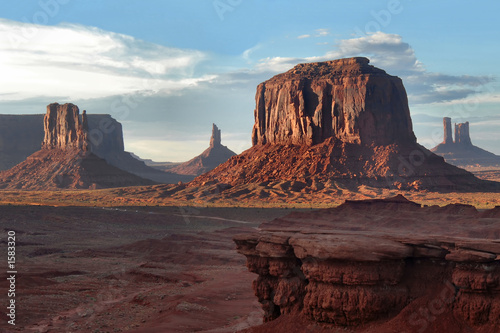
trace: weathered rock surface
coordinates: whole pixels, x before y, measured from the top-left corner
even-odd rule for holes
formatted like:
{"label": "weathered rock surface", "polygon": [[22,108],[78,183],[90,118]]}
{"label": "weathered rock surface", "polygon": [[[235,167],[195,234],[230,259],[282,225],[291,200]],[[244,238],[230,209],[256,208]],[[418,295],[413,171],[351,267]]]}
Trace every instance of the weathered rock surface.
{"label": "weathered rock surface", "polygon": [[[473,206],[458,205],[422,207],[400,196],[384,200],[351,201],[336,208],[306,213],[294,213],[261,225],[259,232],[239,235],[234,238],[238,252],[246,256],[248,269],[259,275],[252,286],[265,312],[264,321],[271,321],[281,316],[292,315],[288,318],[304,317],[311,322],[319,322],[337,326],[351,326],[362,332],[393,331],[381,328],[388,323],[397,323],[395,332],[493,332],[500,324],[500,217],[496,209],[479,213]],[[439,317],[453,318],[453,328],[443,329]],[[264,325],[260,331],[257,327],[252,332],[267,332]]]}
{"label": "weathered rock surface", "polygon": [[471,138],[470,140],[469,122],[467,122],[463,123],[455,124],[455,143],[459,145],[463,145],[468,146],[472,145]]}
{"label": "weathered rock surface", "polygon": [[48,190],[70,188],[83,188],[81,189],[116,187],[154,184],[154,182],[139,177],[110,165],[105,161],[89,151],[88,122],[85,111],[80,118],[78,106],[71,104],[60,105],[56,103],[48,105],[44,121],[44,140],[42,144],[42,149],[29,156],[26,160],[8,170],[0,172],[0,188],[7,189]]}
{"label": "weathered rock surface", "polygon": [[201,154],[190,160],[168,170],[174,173],[184,175],[198,176],[212,170],[229,159],[237,154],[221,144],[221,130],[213,123],[212,134],[210,141],[210,146]]}
{"label": "weathered rock surface", "polygon": [[88,151],[88,122],[85,109],[80,117],[78,108],[76,105],[69,103],[62,105],[55,103],[47,105],[47,112],[44,118],[44,139],[42,143],[42,149],[51,149],[55,148],[62,149],[69,149],[76,148],[84,151]]}
{"label": "weathered rock surface", "polygon": [[297,65],[292,70],[274,77],[258,86],[256,97],[255,122],[252,135],[253,147],[211,171],[195,179],[190,186],[196,186],[209,182],[217,182],[235,186],[252,183],[264,184],[286,182],[302,185],[299,190],[321,191],[337,182],[351,188],[363,185],[376,187],[412,190],[459,191],[500,190],[500,184],[479,180],[470,173],[445,163],[443,159],[417,143],[413,131],[405,90],[400,79],[368,64],[368,58],[351,58],[325,62]]}
{"label": "weathered rock surface", "polygon": [[275,76],[257,87],[255,117],[252,139],[253,145],[270,143],[275,144],[318,144],[331,137],[337,138],[344,142],[353,143],[385,145],[400,142],[415,142],[405,89],[400,78],[389,75],[384,71],[370,65],[367,58],[357,57],[310,64],[299,64],[289,71]]}
{"label": "weathered rock surface", "polygon": [[494,154],[483,149],[473,145],[470,137],[469,122],[455,124],[455,140],[453,141],[451,134],[451,118],[443,118],[444,125],[445,137],[442,143],[432,149],[431,151],[438,155],[443,157],[448,163],[464,168],[479,167],[500,167],[500,156]]}

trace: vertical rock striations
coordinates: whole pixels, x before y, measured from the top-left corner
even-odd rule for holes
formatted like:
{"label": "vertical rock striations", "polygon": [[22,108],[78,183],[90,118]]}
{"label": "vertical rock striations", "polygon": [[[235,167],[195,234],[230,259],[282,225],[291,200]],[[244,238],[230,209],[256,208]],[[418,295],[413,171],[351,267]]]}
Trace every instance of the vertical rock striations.
{"label": "vertical rock striations", "polygon": [[384,71],[370,65],[367,58],[358,57],[310,64],[299,64],[289,71],[275,76],[257,87],[255,117],[252,138],[253,145],[264,144],[318,144],[331,137],[337,138],[345,142],[354,143],[384,145],[396,142],[416,142],[409,111],[405,89],[400,78],[389,75]]}
{"label": "vertical rock striations", "polygon": [[86,151],[88,150],[88,122],[85,110],[81,118],[80,119],[79,110],[76,105],[69,103],[62,105],[57,103],[53,103],[47,106],[47,112],[44,118],[44,129],[45,135],[42,147],[46,149],[59,148],[61,149],[76,148]]}

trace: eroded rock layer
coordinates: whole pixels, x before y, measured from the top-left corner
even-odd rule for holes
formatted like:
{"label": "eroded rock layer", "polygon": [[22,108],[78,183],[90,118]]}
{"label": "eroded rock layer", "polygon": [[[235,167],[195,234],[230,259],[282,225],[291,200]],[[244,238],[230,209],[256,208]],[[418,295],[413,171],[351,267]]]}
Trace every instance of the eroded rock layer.
{"label": "eroded rock layer", "polygon": [[248,269],[259,275],[252,286],[263,308],[265,321],[271,321],[283,315],[305,316],[309,321],[326,323],[336,326],[362,326],[368,323],[396,322],[400,332],[439,332],[438,317],[453,318],[457,325],[453,332],[487,331],[500,326],[500,212],[499,208],[479,213],[473,206],[459,205],[422,207],[399,196],[391,199],[348,202],[336,208],[307,213],[295,213],[261,225],[259,232],[234,237],[238,252],[246,256]]}

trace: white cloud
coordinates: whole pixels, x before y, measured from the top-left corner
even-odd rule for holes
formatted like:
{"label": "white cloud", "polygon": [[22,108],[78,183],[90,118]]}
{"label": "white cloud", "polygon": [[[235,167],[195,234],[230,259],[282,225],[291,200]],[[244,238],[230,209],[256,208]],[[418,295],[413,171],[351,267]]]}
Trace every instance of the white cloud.
{"label": "white cloud", "polygon": [[316,31],[315,29],[316,33],[315,37],[322,37],[329,36],[330,34],[330,33],[329,29],[317,29]]}
{"label": "white cloud", "polygon": [[305,35],[301,35],[296,38],[300,39],[304,39],[309,38],[312,36],[309,34],[303,34]]}
{"label": "white cloud", "polygon": [[96,98],[143,91],[161,91],[170,92],[179,90],[213,78],[213,76],[195,76],[194,68],[207,57],[201,51],[170,48],[142,41],[129,36],[105,31],[95,28],[69,24],[54,26],[43,26],[0,19],[0,88],[3,94],[3,99],[17,100],[39,96],[61,96],[69,99]]}
{"label": "white cloud", "polygon": [[[255,71],[264,71],[277,73],[292,69],[296,64],[323,61],[356,56],[367,56],[370,60],[371,64],[385,70],[390,74],[402,77],[408,92],[410,102],[414,104],[445,103],[454,103],[482,93],[494,79],[488,76],[477,76],[465,75],[457,76],[438,73],[428,72],[419,60],[411,46],[403,40],[400,35],[377,32],[366,36],[338,41],[337,48],[321,56],[298,58],[284,57],[263,58],[255,67]],[[490,93],[483,97],[487,100],[496,100],[498,95]]]}

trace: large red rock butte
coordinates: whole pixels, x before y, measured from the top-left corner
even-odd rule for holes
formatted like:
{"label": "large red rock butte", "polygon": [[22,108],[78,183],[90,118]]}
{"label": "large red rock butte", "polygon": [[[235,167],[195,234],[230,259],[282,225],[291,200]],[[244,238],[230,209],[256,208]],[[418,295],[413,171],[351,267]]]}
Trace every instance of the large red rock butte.
{"label": "large red rock butte", "polygon": [[470,137],[469,122],[455,124],[455,139],[454,141],[451,132],[451,118],[447,117],[443,118],[444,130],[444,138],[443,142],[436,146],[431,151],[438,155],[443,157],[449,163],[461,167],[500,167],[500,156],[494,154],[474,145],[473,144]]}
{"label": "large red rock butte", "polygon": [[47,112],[44,118],[44,139],[42,143],[42,149],[28,156],[26,160],[8,170],[0,172],[0,189],[53,190],[71,188],[87,189],[92,188],[104,188],[143,185],[150,185],[155,183],[122,170],[108,164],[105,160],[98,157],[89,151],[88,122],[85,110],[80,117],[78,106],[70,103],[62,105],[54,103],[47,106]]}
{"label": "large red rock butte", "polygon": [[[288,319],[253,329],[248,332],[288,332],[286,321],[298,324],[292,332],[325,332],[347,326],[359,332],[496,332],[500,324],[500,243],[497,238],[500,233],[500,207],[479,213],[473,206],[457,205],[424,207],[398,196],[383,200],[350,201],[336,208],[309,212],[297,212],[261,225],[258,232],[239,235],[234,238],[238,252],[246,256],[248,269],[258,275],[253,285],[255,293],[264,310],[264,320],[270,322],[282,316]],[[329,324],[323,331],[317,322]]]}
{"label": "large red rock butte", "polygon": [[317,63],[300,64],[285,73],[277,75],[257,87],[255,117],[252,135],[253,147],[192,182],[190,186],[197,186],[209,182],[223,183],[233,187],[253,183],[271,187],[281,181],[297,182],[301,191],[306,190],[321,191],[341,184],[351,186],[367,185],[386,188],[467,191],[498,189],[498,184],[479,180],[470,173],[445,163],[443,159],[417,143],[412,127],[406,92],[400,78],[388,74],[382,70],[370,65],[367,58],[358,57]]}
{"label": "large red rock butte", "polygon": [[400,78],[389,75],[384,71],[370,65],[367,58],[357,57],[310,64],[299,64],[289,71],[275,76],[257,87],[255,117],[255,124],[253,128],[252,141],[254,145],[270,143],[275,144],[319,144],[332,136],[348,143],[387,145],[397,142],[416,142],[412,126],[405,89]]}
{"label": "large red rock butte", "polygon": [[[185,182],[192,180],[195,176],[179,175],[174,173],[161,171],[147,165],[139,158],[134,158],[130,152],[125,151],[122,124],[108,114],[87,114],[85,118],[88,124],[88,150],[101,158],[105,159],[107,163],[140,177],[160,183],[168,183],[175,184],[180,181]],[[0,170],[7,170],[22,162],[28,157],[40,149],[40,142],[47,141],[49,147],[56,147],[59,143],[53,141],[56,134],[53,129],[48,131],[46,139],[44,127],[51,125],[45,123],[46,114],[22,115],[2,115],[0,117]],[[58,104],[53,104],[51,113],[57,114]],[[78,134],[70,131],[64,142]],[[69,115],[76,110],[70,110]]]}
{"label": "large red rock butte", "polygon": [[79,114],[79,110],[77,106],[70,103],[62,105],[55,103],[47,105],[47,112],[44,118],[44,140],[42,144],[42,148],[47,149],[59,148],[60,149],[68,149],[77,148],[87,152],[88,149],[88,122],[85,109],[80,118]]}

